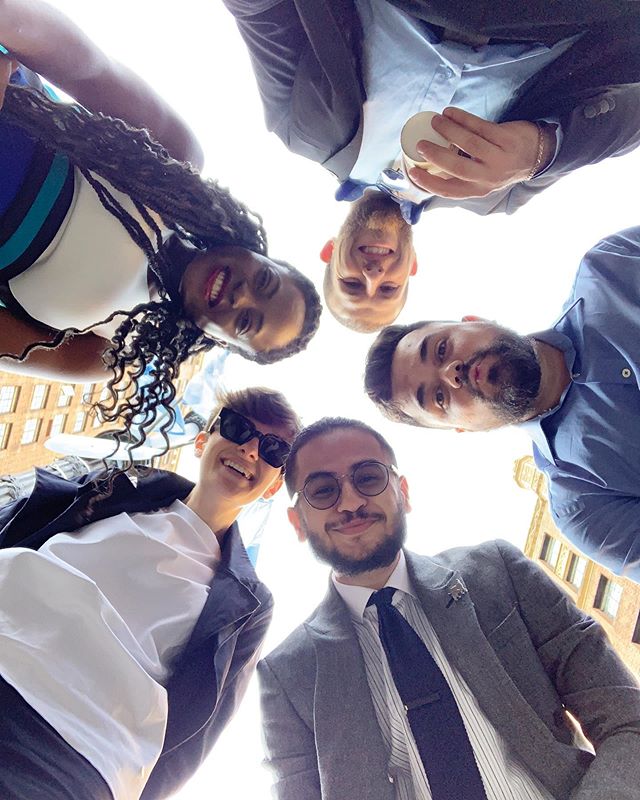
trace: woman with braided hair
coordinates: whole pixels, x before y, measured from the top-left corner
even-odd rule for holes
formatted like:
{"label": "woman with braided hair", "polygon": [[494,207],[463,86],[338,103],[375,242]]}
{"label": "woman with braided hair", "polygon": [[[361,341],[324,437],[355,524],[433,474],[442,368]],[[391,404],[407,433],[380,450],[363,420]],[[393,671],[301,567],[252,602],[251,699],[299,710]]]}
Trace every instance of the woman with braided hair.
{"label": "woman with braided hair", "polygon": [[[168,408],[175,395],[172,382],[181,364],[189,355],[219,344],[260,363],[270,363],[302,350],[317,328],[321,304],[311,282],[291,266],[266,258],[266,236],[259,219],[215,182],[203,180],[196,171],[202,164],[202,152],[187,125],[141,79],[103,54],[74,24],[58,11],[39,1],[0,0],[0,323],[0,369],[70,381],[107,380],[112,396],[99,407],[105,419],[122,419],[128,430],[133,419],[151,424],[160,405]],[[63,104],[49,99],[33,70],[44,75],[83,105]],[[137,381],[151,362],[153,380],[140,395]]]}

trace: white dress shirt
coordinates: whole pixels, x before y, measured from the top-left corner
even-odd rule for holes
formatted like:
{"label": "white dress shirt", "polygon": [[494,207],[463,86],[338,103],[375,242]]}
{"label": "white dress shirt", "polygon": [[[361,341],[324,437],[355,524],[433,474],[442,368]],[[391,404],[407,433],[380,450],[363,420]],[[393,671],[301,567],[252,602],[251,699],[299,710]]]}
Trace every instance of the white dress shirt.
{"label": "white dress shirt", "polygon": [[[488,800],[554,800],[535,778],[526,771],[510,752],[505,742],[481,710],[476,699],[455,667],[449,663],[410,582],[404,554],[401,550],[399,561],[386,584],[398,590],[393,597],[393,604],[416,632],[431,654],[448,683],[458,706],[472,747]],[[366,605],[373,591],[368,588],[342,584],[332,575],[334,586],[349,609],[363,655],[368,682],[381,734],[389,754],[388,776],[394,784],[396,800],[431,800],[431,794],[425,770],[380,640],[376,607]]]}
{"label": "white dress shirt", "polygon": [[88,525],[74,532],[54,535],[37,552],[23,547],[0,550],[0,675],[79,753],[85,757],[107,781],[115,800],[137,800],[162,749],[167,719],[166,683],[171,674],[174,659],[186,642],[204,606],[220,557],[219,543],[208,525],[178,499],[168,508],[152,513],[120,514]]}

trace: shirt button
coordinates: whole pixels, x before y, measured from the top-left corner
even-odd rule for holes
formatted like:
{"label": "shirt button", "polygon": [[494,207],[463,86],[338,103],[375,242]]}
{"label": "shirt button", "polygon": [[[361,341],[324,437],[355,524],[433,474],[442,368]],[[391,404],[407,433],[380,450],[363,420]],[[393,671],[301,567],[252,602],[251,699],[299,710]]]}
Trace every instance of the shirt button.
{"label": "shirt button", "polygon": [[631,370],[626,367],[622,369],[621,374],[624,379],[629,378],[631,375]]}
{"label": "shirt button", "polygon": [[392,785],[394,782],[394,777],[392,775],[388,775],[388,780]]}
{"label": "shirt button", "polygon": [[452,69],[448,67],[444,67],[442,71],[444,76],[447,78],[451,78],[454,74],[454,73]]}

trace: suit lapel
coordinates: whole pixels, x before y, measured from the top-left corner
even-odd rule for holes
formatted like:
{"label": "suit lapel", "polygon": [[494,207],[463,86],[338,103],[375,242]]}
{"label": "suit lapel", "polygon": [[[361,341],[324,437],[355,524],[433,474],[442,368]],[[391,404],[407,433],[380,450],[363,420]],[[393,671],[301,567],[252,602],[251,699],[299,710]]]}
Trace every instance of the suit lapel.
{"label": "suit lapel", "polygon": [[540,766],[548,763],[549,749],[557,743],[552,734],[524,698],[505,670],[481,628],[476,615],[472,596],[467,591],[460,573],[438,565],[430,559],[406,553],[409,572],[413,585],[448,660],[459,672],[490,722],[533,774],[546,784],[549,777]]}
{"label": "suit lapel", "polygon": [[315,730],[321,773],[330,777],[330,783],[323,787],[323,799],[328,800],[340,800],[365,797],[369,800],[393,800],[394,795],[387,773],[388,755],[380,734],[367,680],[363,658],[349,612],[332,585],[308,628],[315,645],[317,661],[315,707]]}

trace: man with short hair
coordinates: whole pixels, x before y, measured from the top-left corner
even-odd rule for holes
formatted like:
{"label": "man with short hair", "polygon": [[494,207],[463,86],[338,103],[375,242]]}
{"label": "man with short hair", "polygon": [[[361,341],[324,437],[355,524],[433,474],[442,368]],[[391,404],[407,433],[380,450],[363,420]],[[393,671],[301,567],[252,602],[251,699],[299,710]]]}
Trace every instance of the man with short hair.
{"label": "man with short hair", "polygon": [[465,317],[462,322],[420,322],[405,326],[392,326],[381,333],[368,353],[365,377],[366,392],[388,417],[411,424],[464,431],[484,431],[517,422],[533,439],[536,465],[547,475],[551,511],[561,531],[586,554],[618,574],[640,582],[640,268],[640,226],[619,232],[601,241],[583,257],[563,314],[550,330],[522,336],[478,317]]}
{"label": "man with short hair", "polygon": [[334,317],[345,326],[360,332],[371,332],[393,322],[405,305],[409,278],[417,273],[417,261],[412,236],[412,228],[402,217],[399,206],[391,197],[379,192],[366,192],[362,197],[354,201],[336,238],[327,241],[320,253],[321,260],[326,263],[323,286],[325,302]]}
{"label": "man with short hair", "polygon": [[[279,136],[290,151],[319,162],[340,180],[335,199],[352,203],[378,192],[398,207],[398,216],[414,225],[424,210],[460,205],[480,214],[511,213],[574,169],[634,150],[639,141],[640,25],[638,3],[621,0],[564,0],[503,3],[453,0],[224,0],[249,50],[269,129]],[[398,268],[393,241],[378,230],[380,251],[375,259],[355,248],[334,259],[325,245],[327,304],[336,318],[357,330],[369,331],[389,323],[392,307],[397,314],[404,303],[378,300],[367,276],[380,271],[402,299],[406,294],[410,270]],[[441,171],[440,175],[407,165],[400,150],[400,134],[406,120],[423,111],[439,112],[430,125],[445,143],[422,141],[418,144],[419,157]],[[294,176],[289,178],[292,197],[305,196]]]}
{"label": "man with short hair", "polygon": [[0,511],[0,651],[0,796],[5,800],[128,800],[164,798],[176,791],[201,764],[242,699],[272,615],[272,598],[251,567],[235,521],[243,507],[259,498],[272,496],[282,484],[284,464],[300,421],[281,394],[264,388],[227,393],[194,444],[201,468],[197,484],[162,470],[149,470],[134,483],[123,473],[117,474],[109,491],[95,472],[79,480],[66,480],[39,469],[33,493]]}
{"label": "man with short hair", "polygon": [[[311,616],[259,664],[267,762],[275,776],[275,795],[281,800],[452,800],[569,800],[635,800],[640,779],[640,686],[614,653],[602,628],[574,605],[540,569],[512,545],[499,541],[448,550],[430,559],[403,550],[409,496],[407,480],[398,473],[392,448],[377,432],[360,422],[338,418],[321,420],[303,431],[294,443],[285,476],[292,501],[288,516],[301,542],[307,540],[318,558],[333,567],[328,594]],[[595,750],[595,755],[578,731],[577,722]]]}

